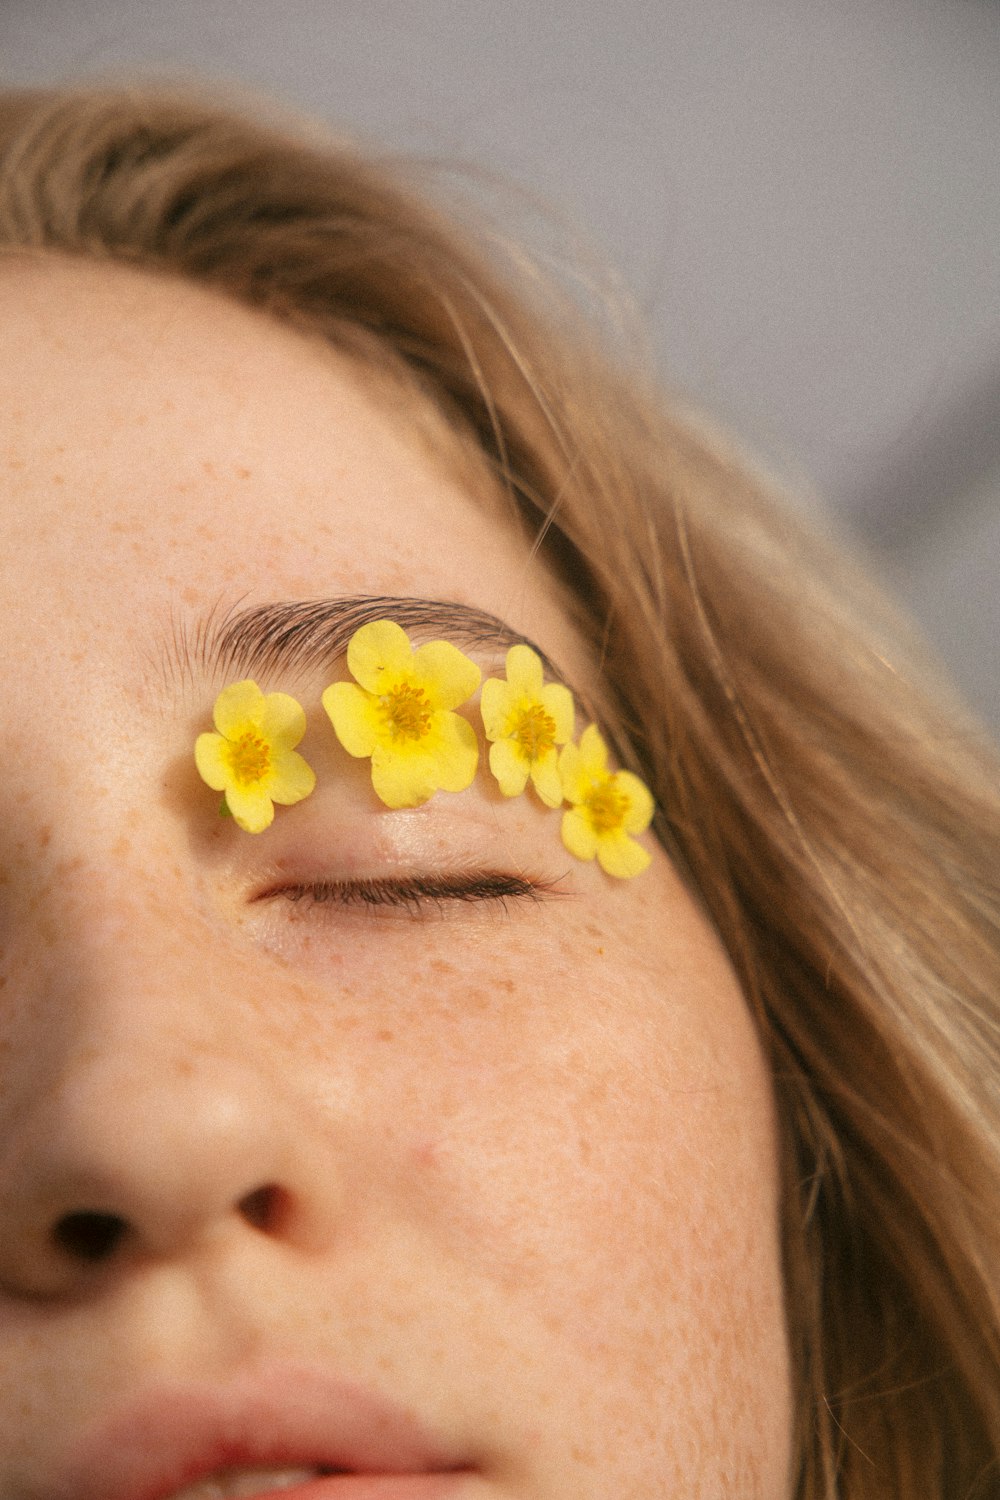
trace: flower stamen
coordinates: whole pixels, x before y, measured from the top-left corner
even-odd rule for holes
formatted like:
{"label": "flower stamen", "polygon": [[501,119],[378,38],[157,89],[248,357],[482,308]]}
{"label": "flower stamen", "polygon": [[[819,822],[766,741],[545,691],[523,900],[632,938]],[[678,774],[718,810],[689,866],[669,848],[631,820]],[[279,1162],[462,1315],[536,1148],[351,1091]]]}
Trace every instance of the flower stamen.
{"label": "flower stamen", "polygon": [[226,745],[223,753],[235,781],[242,787],[254,786],[261,782],[270,772],[272,764],[270,745],[257,733],[249,729],[233,742]]}
{"label": "flower stamen", "polygon": [[623,826],[631,806],[629,797],[615,788],[611,780],[606,783],[595,786],[585,797],[584,804],[593,827],[597,834],[607,833],[619,829]]}
{"label": "flower stamen", "polygon": [[380,698],[382,716],[393,741],[419,741],[426,736],[431,726],[433,709],[423,688],[404,682],[398,684]]}
{"label": "flower stamen", "polygon": [[527,705],[512,717],[508,736],[516,744],[519,753],[526,762],[533,763],[552,751],[556,743],[557,726],[554,719],[538,701]]}

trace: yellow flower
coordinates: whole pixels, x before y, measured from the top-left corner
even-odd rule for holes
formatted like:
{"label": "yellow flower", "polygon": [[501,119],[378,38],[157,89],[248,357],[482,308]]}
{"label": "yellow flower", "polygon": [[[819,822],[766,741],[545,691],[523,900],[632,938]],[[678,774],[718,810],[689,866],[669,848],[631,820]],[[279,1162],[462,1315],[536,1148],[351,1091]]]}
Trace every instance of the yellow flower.
{"label": "yellow flower", "polygon": [[556,746],[567,742],[573,735],[574,711],[572,693],[562,684],[543,685],[542,660],[529,646],[520,644],[512,646],[506,655],[506,682],[492,677],[483,684],[481,709],[486,736],[491,742],[489,764],[504,796],[511,797],[524,792],[529,776],[541,800],[549,807],[557,807],[564,801]]}
{"label": "yellow flower", "polygon": [[582,860],[596,859],[609,875],[627,878],[640,874],[650,863],[650,855],[630,836],[644,832],[651,822],[654,810],[653,798],[642,781],[628,771],[610,772],[607,768],[607,747],[596,726],[591,725],[584,732],[578,745],[568,744],[560,754],[559,766],[564,796],[573,806],[563,814],[561,834],[564,844],[571,854]]}
{"label": "yellow flower", "polygon": [[306,717],[297,700],[283,693],[264,694],[253,680],[245,680],[226,687],[215,700],[213,717],[218,733],[204,732],[195,741],[195,761],[201,777],[211,788],[224,793],[225,806],[242,829],[255,834],[264,830],[273,821],[275,802],[289,806],[311,794],[316,778],[309,764],[294,749],[305,733]]}
{"label": "yellow flower", "polygon": [[403,628],[390,620],[380,620],[361,627],[348,643],[347,664],[357,683],[338,682],[326,688],[321,699],[338,738],[350,756],[372,758],[372,783],[379,798],[391,808],[411,807],[425,802],[437,790],[462,791],[473,782],[478,762],[478,743],[472,724],[452,711],[474,694],[482,678],[479,668],[452,645],[441,640],[413,649]]}

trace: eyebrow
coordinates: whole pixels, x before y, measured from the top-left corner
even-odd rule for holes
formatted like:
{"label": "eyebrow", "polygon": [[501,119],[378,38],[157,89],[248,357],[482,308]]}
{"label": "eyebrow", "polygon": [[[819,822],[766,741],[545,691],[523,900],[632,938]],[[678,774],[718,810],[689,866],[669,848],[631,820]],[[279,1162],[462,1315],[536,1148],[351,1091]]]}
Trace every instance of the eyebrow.
{"label": "eyebrow", "polygon": [[353,595],[301,601],[278,601],[247,607],[216,607],[192,625],[174,617],[165,658],[165,670],[172,682],[192,683],[200,678],[290,675],[326,671],[345,655],[350,640],[362,625],[389,618],[413,635],[416,642],[443,637],[462,648],[490,655],[503,653],[513,644],[527,644],[538,654],[548,675],[564,682],[564,676],[540,647],[498,617],[474,607],[455,602],[402,596]]}

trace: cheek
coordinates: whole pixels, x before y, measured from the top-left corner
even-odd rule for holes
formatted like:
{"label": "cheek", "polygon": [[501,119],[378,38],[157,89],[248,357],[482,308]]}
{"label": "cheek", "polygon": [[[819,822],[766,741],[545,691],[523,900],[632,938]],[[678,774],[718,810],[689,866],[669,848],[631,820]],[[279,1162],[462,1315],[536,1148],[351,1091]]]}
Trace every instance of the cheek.
{"label": "cheek", "polygon": [[673,1462],[717,1466],[717,1474],[736,1473],[762,1437],[763,1451],[781,1454],[787,1428],[787,1367],[780,1267],[774,1135],[768,1083],[745,1007],[727,971],[705,978],[720,985],[711,995],[694,975],[683,992],[646,986],[621,973],[617,987],[584,969],[521,1012],[524,978],[513,964],[495,974],[490,995],[480,997],[479,1037],[471,1020],[452,1030],[436,1099],[410,1144],[413,1181],[424,1198],[429,1221],[447,1225],[448,1248],[478,1288],[490,1287],[489,1300],[545,1369],[547,1389],[559,1389],[580,1430],[599,1428],[647,1451],[652,1465],[668,1431]]}
{"label": "cheek", "polygon": [[[750,1017],[728,965],[695,916],[672,897],[669,935],[624,921],[604,885],[605,912],[582,898],[576,915],[489,922],[474,930],[447,921],[422,930],[385,923],[386,934],[333,952],[324,936],[314,940],[322,954],[292,1012],[310,1018],[301,1031],[277,1008],[274,1051],[328,1113],[334,1140],[345,1113],[365,1221],[358,1228],[358,1305],[363,1305],[370,1268],[393,1242],[392,1274],[419,1327],[434,1308],[460,1323],[468,1349],[486,1402],[495,1379],[515,1390],[525,1432],[543,1407],[559,1433],[593,1433],[605,1456],[618,1444],[646,1487],[598,1492],[656,1494],[667,1468],[678,1493],[716,1495],[762,1451],[775,1474],[783,1471],[789,1408],[778,1229],[777,1177],[770,1087]],[[731,1493],[781,1494],[738,1484]],[[696,1470],[708,1488],[691,1488]]]}
{"label": "cheek", "polygon": [[528,1315],[555,1329],[574,1358],[614,1364],[620,1350],[633,1370],[641,1350],[651,1371],[689,1362],[695,1352],[722,1368],[757,1343],[763,1324],[780,1333],[776,1185],[770,1092],[751,1023],[727,966],[715,958],[670,980],[624,964],[613,942],[583,958],[580,942],[568,942],[556,961],[493,946],[490,955],[431,953],[424,958],[393,1018],[369,1014],[364,1026],[381,1057],[364,1068],[373,1094],[391,1095],[395,1156],[416,1211],[463,1264]]}
{"label": "cheek", "polygon": [[[639,1024],[606,994],[592,995],[575,985],[573,1002],[527,1024],[498,1026],[489,1047],[466,1054],[454,1042],[427,1138],[432,1175],[460,1178],[461,1187],[448,1193],[468,1214],[468,1229],[497,1273],[529,1292],[533,1275],[563,1285],[575,1316],[587,1327],[591,1304],[606,1299],[609,1283],[622,1295],[677,1301],[732,1271],[756,1236],[769,1240],[775,1214],[770,1111],[754,1058],[701,1030],[692,1034],[676,1012],[662,1025]],[[631,991],[628,1010],[645,997]],[[539,1294],[549,1298],[553,1288],[539,1283]]]}
{"label": "cheek", "polygon": [[393,1140],[390,1154],[407,1159],[411,1187],[438,1201],[500,1276],[530,1284],[526,1266],[573,1278],[578,1306],[588,1277],[600,1297],[606,1276],[645,1276],[650,1294],[675,1296],[684,1280],[705,1284],[715,1268],[746,1256],[749,1239],[774,1237],[776,1182],[770,1088],[752,1025],[730,969],[709,940],[693,945],[680,922],[654,961],[644,961],[629,942],[577,924],[565,934],[515,935],[500,920],[472,933],[445,923],[417,939],[405,929],[345,951],[324,951],[320,981],[327,1003],[303,1004],[299,988],[290,1010],[305,1024],[291,1027],[284,1006],[269,1009],[272,1050],[285,1053],[296,1032],[289,1074],[311,1073],[334,1104],[349,1078],[355,1106]]}

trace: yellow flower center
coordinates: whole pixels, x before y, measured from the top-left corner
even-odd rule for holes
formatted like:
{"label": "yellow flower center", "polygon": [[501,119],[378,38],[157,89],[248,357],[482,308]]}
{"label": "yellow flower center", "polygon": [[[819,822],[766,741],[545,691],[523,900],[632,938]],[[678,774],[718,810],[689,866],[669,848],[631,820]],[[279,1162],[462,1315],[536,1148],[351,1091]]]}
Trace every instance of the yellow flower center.
{"label": "yellow flower center", "polygon": [[383,718],[393,739],[417,741],[426,735],[431,725],[432,709],[424,690],[409,683],[402,683],[381,697],[381,703]]}
{"label": "yellow flower center", "polygon": [[556,723],[539,702],[534,702],[519,710],[516,715],[508,736],[514,741],[522,758],[529,762],[533,762],[552,750],[555,744]]}
{"label": "yellow flower center", "polygon": [[629,797],[616,789],[610,776],[607,780],[594,786],[587,794],[584,803],[593,828],[599,834],[615,831],[621,827],[631,805]]}
{"label": "yellow flower center", "polygon": [[234,779],[239,786],[246,787],[259,783],[271,769],[271,749],[269,743],[253,730],[246,730],[235,740],[228,743],[226,749],[226,757]]}

